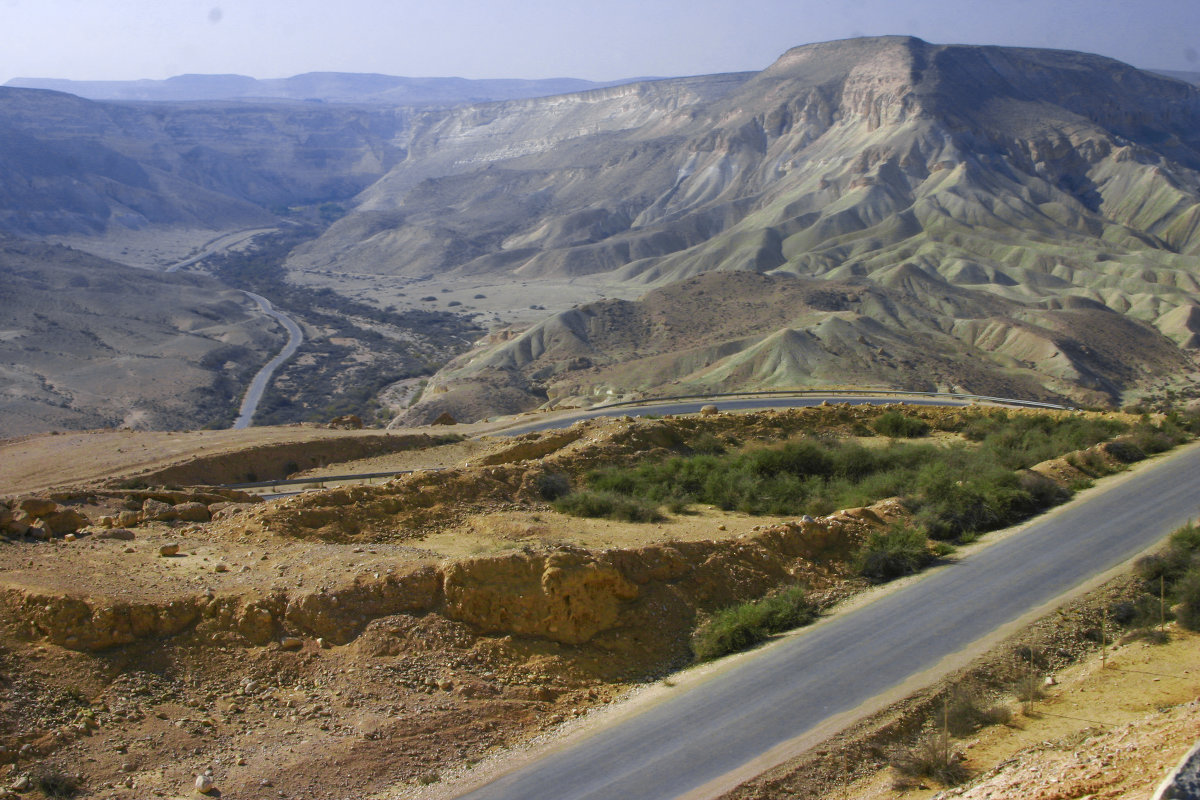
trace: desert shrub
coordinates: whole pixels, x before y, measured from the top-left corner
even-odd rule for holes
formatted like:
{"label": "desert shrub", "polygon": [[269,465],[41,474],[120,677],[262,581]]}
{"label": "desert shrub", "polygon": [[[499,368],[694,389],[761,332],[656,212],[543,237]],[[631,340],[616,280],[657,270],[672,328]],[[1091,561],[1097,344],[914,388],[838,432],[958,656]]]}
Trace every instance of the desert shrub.
{"label": "desert shrub", "polygon": [[914,528],[897,525],[886,531],[873,531],[856,558],[856,567],[860,573],[871,580],[884,581],[918,572],[934,560],[925,535]]}
{"label": "desert shrub", "polygon": [[555,501],[570,493],[570,482],[568,476],[562,473],[540,473],[534,480],[534,488],[542,499],[548,501]]}
{"label": "desert shrub", "polygon": [[582,491],[568,494],[555,501],[554,506],[559,512],[575,516],[594,518],[602,518],[630,522],[653,522],[660,521],[665,518],[656,506],[641,499],[609,492]]}
{"label": "desert shrub", "polygon": [[960,686],[955,688],[947,699],[944,711],[944,718],[946,729],[951,735],[960,738],[973,734],[984,727],[1000,724],[1007,724],[1011,719],[1011,713],[1005,705],[989,703],[983,693],[971,687]]}
{"label": "desert shrub", "polygon": [[61,770],[50,767],[43,767],[33,777],[34,786],[47,798],[72,798],[79,794],[81,787],[77,778]]}
{"label": "desert shrub", "polygon": [[897,411],[888,411],[875,419],[872,426],[874,431],[882,435],[897,438],[913,438],[927,435],[930,429],[929,424],[921,419],[909,416]]}
{"label": "desert shrub", "polygon": [[1174,588],[1174,593],[1177,604],[1175,608],[1175,615],[1180,625],[1187,629],[1194,631],[1200,631],[1200,567],[1194,567],[1183,575]]}
{"label": "desert shrub", "polygon": [[958,753],[954,751],[948,737],[940,734],[927,734],[912,745],[895,747],[892,751],[889,762],[895,770],[906,777],[931,779],[948,786],[958,785],[966,780],[969,774]]}
{"label": "desert shrub", "polygon": [[1146,459],[1146,453],[1136,444],[1132,441],[1126,438],[1121,438],[1107,443],[1104,448],[1111,456],[1124,463],[1133,463]]}
{"label": "desert shrub", "polygon": [[765,640],[774,634],[810,623],[817,617],[817,609],[808,598],[804,587],[794,586],[759,600],[740,604],[719,611],[698,627],[692,636],[692,649],[697,661],[707,661],[747,649]]}
{"label": "desert shrub", "polygon": [[695,437],[690,443],[690,448],[695,454],[710,455],[720,455],[726,453],[726,444],[719,438],[713,434],[708,432],[704,432]]}

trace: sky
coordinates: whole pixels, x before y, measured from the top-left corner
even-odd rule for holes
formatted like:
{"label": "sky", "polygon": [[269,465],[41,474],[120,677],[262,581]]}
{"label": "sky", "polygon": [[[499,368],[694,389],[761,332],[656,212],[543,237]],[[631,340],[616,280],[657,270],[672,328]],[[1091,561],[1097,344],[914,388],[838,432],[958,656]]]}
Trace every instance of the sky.
{"label": "sky", "polygon": [[866,35],[907,34],[938,43],[996,44],[1081,50],[1110,56],[1142,67],[1200,72],[1200,0],[586,0],[46,0],[0,0],[0,83],[16,76],[100,80],[160,79],[186,73],[235,73],[260,78],[279,78],[311,71],[375,72],[389,75],[529,78],[572,77],[599,80],[760,70],[795,45]]}

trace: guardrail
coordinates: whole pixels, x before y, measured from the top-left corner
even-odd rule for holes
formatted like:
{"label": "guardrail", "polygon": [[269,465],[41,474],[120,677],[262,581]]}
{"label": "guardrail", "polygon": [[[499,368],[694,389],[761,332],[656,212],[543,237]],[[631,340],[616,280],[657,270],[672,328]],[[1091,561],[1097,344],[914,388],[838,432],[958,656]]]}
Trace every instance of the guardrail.
{"label": "guardrail", "polygon": [[[711,401],[735,398],[806,396],[925,397],[996,402],[1013,405],[1054,410],[1074,410],[1066,406],[1036,401],[958,393],[903,391],[883,389],[857,389],[849,390],[814,389],[810,390],[769,390],[716,394],[667,396],[619,402],[571,410],[581,414],[588,412],[682,401]],[[223,488],[247,490],[256,489],[270,489],[273,494],[280,487],[295,487],[326,488],[326,484],[342,481],[368,482],[380,478],[389,478],[412,473],[417,470],[394,471],[359,474],[353,474],[232,484],[222,484]],[[520,420],[507,427],[519,427],[530,420]],[[442,468],[434,468],[427,471],[436,471]],[[502,428],[494,433],[504,433]]]}
{"label": "guardrail", "polygon": [[950,399],[988,401],[1020,406],[1056,410],[1075,410],[1071,407],[1037,401],[959,393],[905,391],[886,389],[827,389],[768,390],[713,394],[665,396],[601,404],[577,409],[560,409],[564,411],[572,410],[581,412],[659,403],[665,402],[714,400],[744,397],[798,396],[863,396],[867,397],[886,396],[900,396],[933,397]]}

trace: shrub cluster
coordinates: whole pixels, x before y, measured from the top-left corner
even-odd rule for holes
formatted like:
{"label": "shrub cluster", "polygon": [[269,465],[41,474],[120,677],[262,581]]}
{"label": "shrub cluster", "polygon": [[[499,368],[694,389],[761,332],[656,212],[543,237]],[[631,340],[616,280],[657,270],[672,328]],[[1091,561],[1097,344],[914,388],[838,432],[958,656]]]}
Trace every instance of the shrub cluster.
{"label": "shrub cluster", "polygon": [[762,599],[737,605],[719,611],[697,628],[692,637],[692,649],[697,661],[707,661],[747,649],[777,633],[808,624],[817,617],[817,608],[808,598],[804,587],[794,586]]}
{"label": "shrub cluster", "polygon": [[881,435],[896,438],[913,438],[927,435],[931,427],[924,420],[906,415],[898,411],[889,411],[882,414],[874,420],[872,427],[875,432]]}
{"label": "shrub cluster", "polygon": [[873,531],[856,558],[856,567],[860,573],[871,580],[886,581],[918,572],[934,560],[927,538],[922,532],[910,527],[898,525],[887,531]]}
{"label": "shrub cluster", "polygon": [[1160,589],[1165,593],[1165,601],[1180,625],[1190,630],[1200,631],[1200,524],[1189,524],[1175,531],[1162,552],[1140,558],[1134,568],[1143,582],[1145,592],[1130,608],[1121,610],[1134,626],[1149,628],[1158,622],[1160,603],[1159,595]]}
{"label": "shrub cluster", "polygon": [[567,494],[554,502],[554,508],[559,512],[575,516],[607,519],[630,522],[653,522],[660,521],[665,518],[656,505],[635,497],[603,491],[581,491]]}

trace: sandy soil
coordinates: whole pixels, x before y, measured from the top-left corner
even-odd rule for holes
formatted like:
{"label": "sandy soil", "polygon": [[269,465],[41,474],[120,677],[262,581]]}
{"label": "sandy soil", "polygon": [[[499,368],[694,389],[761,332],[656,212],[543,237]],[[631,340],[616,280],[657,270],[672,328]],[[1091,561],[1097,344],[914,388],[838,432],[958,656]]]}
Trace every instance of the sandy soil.
{"label": "sandy soil", "polygon": [[962,797],[971,800],[1020,797],[1029,800],[1056,800],[1068,798],[1146,798],[1200,737],[1200,635],[1172,628],[1169,644],[1155,645],[1136,640],[1109,650],[1106,667],[1099,653],[1053,676],[1056,685],[1045,687],[1045,698],[1034,703],[1026,713],[1017,702],[1010,702],[1014,713],[1011,724],[986,728],[979,735],[956,744],[976,778],[964,785],[947,791],[920,784],[897,790],[897,776],[890,767],[831,796],[859,800],[946,798]]}
{"label": "sandy soil", "polygon": [[[231,430],[177,432],[157,431],[104,430],[56,434],[42,434],[0,441],[0,495],[34,492],[56,487],[84,485],[117,479],[151,469],[158,469],[200,457],[233,452],[263,445],[347,438],[381,434],[379,430],[334,430],[312,425],[294,425]],[[357,466],[347,467],[337,466],[333,472],[359,471]],[[456,426],[455,432],[470,432],[466,426]],[[378,471],[364,467],[361,471]],[[403,429],[391,433],[404,434]]]}

